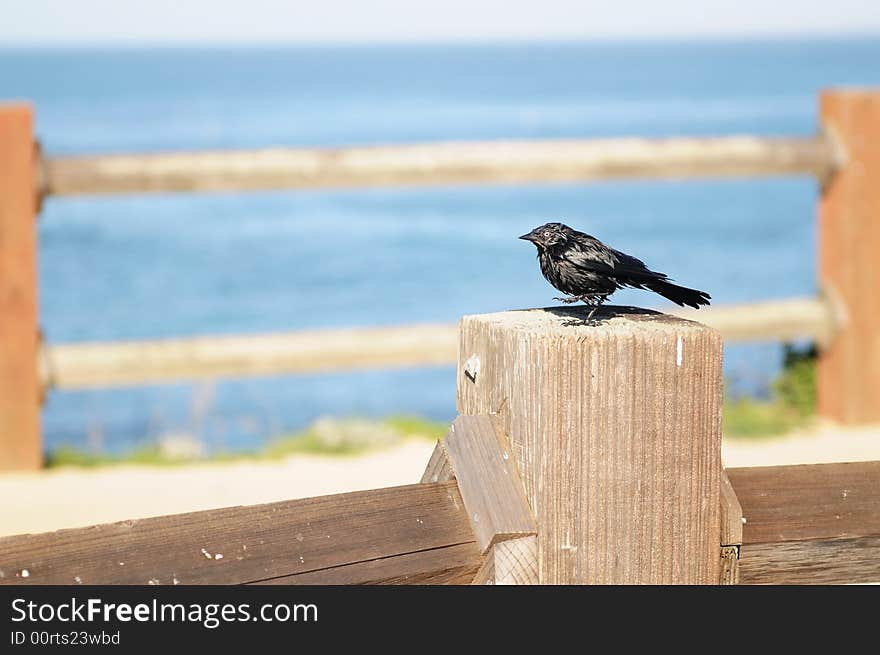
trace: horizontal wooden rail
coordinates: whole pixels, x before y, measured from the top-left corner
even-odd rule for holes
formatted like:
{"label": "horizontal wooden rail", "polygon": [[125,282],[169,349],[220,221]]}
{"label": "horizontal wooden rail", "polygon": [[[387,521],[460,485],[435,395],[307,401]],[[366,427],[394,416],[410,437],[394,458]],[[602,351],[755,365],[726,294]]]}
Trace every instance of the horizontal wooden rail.
{"label": "horizontal wooden rail", "polygon": [[237,507],[106,524],[101,526],[0,538],[0,584],[267,584],[456,583],[468,584],[482,562],[455,481],[432,484],[422,484],[241,507]]}
{"label": "horizontal wooden rail", "polygon": [[740,582],[747,584],[834,584],[880,582],[880,462],[849,463],[726,469],[741,506],[744,520],[740,567]]}
{"label": "horizontal wooden rail", "polygon": [[808,338],[820,345],[829,343],[838,330],[843,319],[837,315],[832,303],[821,297],[811,298],[796,298],[740,304],[714,306],[698,310],[673,308],[662,310],[666,313],[703,323],[720,331],[726,341],[786,341],[803,338]]}
{"label": "horizontal wooden rail", "polygon": [[[455,479],[431,483],[127,521],[91,527],[0,538],[0,584],[348,584],[381,583],[466,584],[472,581],[484,561]],[[880,462],[849,463],[726,469],[745,517],[739,566],[742,584],[834,584],[880,582]]]}
{"label": "horizontal wooden rail", "polygon": [[[342,329],[245,336],[226,336],[126,342],[101,342],[44,346],[41,359],[44,386],[59,389],[117,386],[229,377],[324,372],[365,369],[449,365],[456,361],[458,329],[455,325],[423,324],[397,327]],[[835,320],[829,306],[822,299],[793,299],[686,311],[669,312],[704,323],[719,330],[725,339],[740,341],[808,338],[824,344],[835,331]]]}
{"label": "horizontal wooden rail", "polygon": [[44,348],[41,366],[44,384],[52,388],[65,389],[246,376],[324,372],[348,370],[444,365],[455,361],[458,329],[454,326],[427,324],[395,327],[342,329],[242,336],[221,336],[129,342],[99,342],[48,346]]}
{"label": "horizontal wooden rail", "polygon": [[824,178],[839,165],[841,157],[831,141],[821,136],[806,138],[777,138],[749,136],[691,138],[454,142],[343,148],[275,148],[258,150],[48,157],[39,164],[39,192],[50,195],[201,191],[227,191],[401,185],[581,181],[623,177],[651,177],[666,178],[803,174]]}

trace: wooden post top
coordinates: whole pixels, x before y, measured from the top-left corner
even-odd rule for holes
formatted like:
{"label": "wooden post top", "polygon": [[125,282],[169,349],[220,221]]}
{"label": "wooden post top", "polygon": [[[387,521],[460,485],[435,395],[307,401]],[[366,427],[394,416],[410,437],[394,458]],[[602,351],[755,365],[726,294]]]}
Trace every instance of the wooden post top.
{"label": "wooden post top", "polygon": [[637,307],[608,305],[597,310],[591,323],[585,322],[590,307],[581,305],[535,308],[464,316],[461,323],[476,322],[546,336],[554,335],[579,338],[590,336],[594,337],[612,333],[616,336],[627,333],[644,332],[656,332],[679,333],[683,330],[717,332],[701,323],[656,311]]}
{"label": "wooden post top", "polygon": [[543,584],[718,583],[721,558],[720,504],[722,373],[722,344],[719,332],[702,324],[650,310],[617,306],[601,307],[590,324],[584,322],[591,308],[562,306],[463,317],[460,332],[457,399],[460,414],[497,414],[537,526],[538,582]]}

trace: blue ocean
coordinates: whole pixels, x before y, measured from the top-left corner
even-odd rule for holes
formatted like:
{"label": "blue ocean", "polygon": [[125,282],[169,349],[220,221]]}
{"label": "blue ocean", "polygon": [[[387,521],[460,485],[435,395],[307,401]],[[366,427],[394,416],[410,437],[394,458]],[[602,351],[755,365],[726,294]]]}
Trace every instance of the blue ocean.
{"label": "blue ocean", "polygon": [[[815,293],[815,182],[806,177],[726,181],[644,182],[278,192],[245,194],[118,196],[48,199],[39,220],[41,325],[48,341],[115,340],[425,322],[455,322],[459,315],[549,304],[555,293],[538,273],[533,248],[515,237],[548,219],[565,221],[645,260],[681,283],[707,290],[718,304]],[[38,137],[49,154],[394,143],[468,139],[752,134],[807,135],[817,131],[817,92],[829,86],[880,85],[880,39],[721,42],[151,49],[0,49],[0,99],[29,99],[36,108]],[[195,436],[213,450],[248,450],[279,434],[298,430],[319,416],[381,416],[405,413],[447,420],[455,414],[453,368],[439,368],[241,380],[49,394],[43,415],[46,449],[68,446],[116,452],[143,446],[174,433]],[[726,374],[731,392],[763,394],[780,366],[781,346],[772,343],[726,347]],[[634,290],[617,294],[614,302],[662,308],[664,300]]]}

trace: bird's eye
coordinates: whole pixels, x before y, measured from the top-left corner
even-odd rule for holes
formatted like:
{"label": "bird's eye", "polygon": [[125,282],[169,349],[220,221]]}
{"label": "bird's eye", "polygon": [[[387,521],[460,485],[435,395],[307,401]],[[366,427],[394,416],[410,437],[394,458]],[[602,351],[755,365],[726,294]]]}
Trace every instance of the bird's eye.
{"label": "bird's eye", "polygon": [[551,232],[549,231],[544,231],[543,233],[543,237],[548,238],[551,236]]}

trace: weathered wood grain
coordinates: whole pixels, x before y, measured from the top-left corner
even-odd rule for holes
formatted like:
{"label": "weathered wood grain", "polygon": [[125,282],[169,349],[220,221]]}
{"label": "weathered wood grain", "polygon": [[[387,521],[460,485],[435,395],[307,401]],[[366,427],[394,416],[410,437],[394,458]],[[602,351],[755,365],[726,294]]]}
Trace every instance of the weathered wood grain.
{"label": "weathered wood grain", "polygon": [[[471,530],[455,481],[436,484],[422,484],[244,507],[238,507],[132,521],[40,534],[0,538],[0,584],[232,584],[254,582],[474,542]],[[386,568],[382,574],[394,579],[394,571]]]}
{"label": "weathered wood grain", "polygon": [[470,582],[471,585],[495,585],[495,559],[494,554],[491,549],[485,556],[480,567]]}
{"label": "weathered wood grain", "polygon": [[538,584],[539,579],[538,564],[538,548],[536,536],[527,536],[498,542],[493,546],[494,568],[494,585],[527,585]]}
{"label": "weathered wood grain", "polygon": [[[583,308],[553,308],[464,317],[461,323],[458,380],[458,410],[465,414],[500,414],[537,524],[540,583],[717,583],[719,579],[720,518],[721,340],[717,332],[699,324],[644,310],[611,306],[598,313],[598,325],[582,325]],[[477,377],[465,376],[466,362],[480,361]]]}
{"label": "weathered wood grain", "polygon": [[743,544],[749,544],[876,535],[880,534],[880,462],[845,463],[726,469],[741,506],[746,522],[743,527]]}
{"label": "weathered wood grain", "polygon": [[524,492],[510,448],[497,420],[492,416],[457,416],[443,440],[443,445],[456,480],[478,545],[485,554],[492,545],[501,540],[536,534],[535,521]]}
{"label": "weathered wood grain", "polygon": [[740,547],[736,546],[721,546],[720,560],[721,568],[719,581],[721,585],[734,585],[740,583],[739,555]]}
{"label": "weathered wood grain", "polygon": [[861,537],[837,538],[750,544],[744,545],[740,561],[740,581],[744,584],[833,584],[880,583],[880,535]]}
{"label": "weathered wood grain", "polygon": [[378,585],[411,585],[422,584],[465,585],[470,584],[483,560],[479,550],[474,542],[398,555],[266,580],[256,583],[266,585]]}
{"label": "weathered wood grain", "polygon": [[741,545],[743,537],[742,507],[730,482],[726,470],[722,470],[721,477],[721,546]]}
{"label": "weathered wood grain", "polygon": [[725,585],[739,584],[740,579],[739,564],[739,558],[742,542],[742,510],[738,499],[728,477],[725,469],[721,471],[721,514],[720,518],[721,532],[720,567],[720,584]]}
{"label": "weathered wood grain", "polygon": [[537,536],[527,536],[500,541],[494,544],[486,554],[481,567],[471,581],[471,585],[530,585],[539,583]]}
{"label": "weathered wood grain", "polygon": [[447,455],[442,440],[436,444],[434,449],[421,479],[421,483],[433,483],[442,482],[453,479],[454,475]]}
{"label": "weathered wood grain", "polygon": [[726,469],[741,506],[745,522],[739,562],[740,579],[743,584],[832,584],[880,582],[880,461],[846,463]]}

